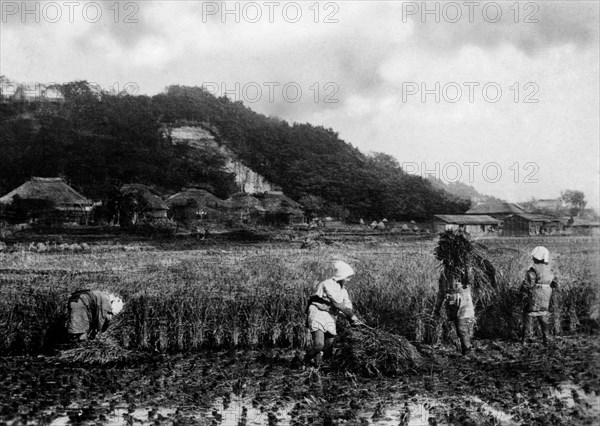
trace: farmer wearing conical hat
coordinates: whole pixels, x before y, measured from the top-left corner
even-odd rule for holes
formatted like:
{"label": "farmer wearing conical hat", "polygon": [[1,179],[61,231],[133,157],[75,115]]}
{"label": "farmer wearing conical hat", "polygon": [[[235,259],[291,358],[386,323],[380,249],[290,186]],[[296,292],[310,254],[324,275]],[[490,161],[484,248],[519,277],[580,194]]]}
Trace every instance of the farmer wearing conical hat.
{"label": "farmer wearing conical hat", "polygon": [[353,325],[363,324],[354,313],[352,304],[345,286],[354,274],[353,269],[346,263],[342,261],[336,261],[333,265],[335,271],[333,276],[319,284],[314,295],[310,297],[307,312],[307,325],[311,333],[313,342],[312,347],[307,350],[305,357],[305,364],[314,363],[318,365],[322,362],[323,356],[328,357],[332,356],[333,343],[337,335],[336,322],[339,313],[345,315]]}
{"label": "farmer wearing conical hat", "polygon": [[97,334],[106,331],[114,315],[118,315],[122,311],[124,304],[121,298],[113,294],[107,292],[96,290],[83,290],[72,293],[68,302],[68,319],[67,330],[70,341],[82,341],[95,338]]}
{"label": "farmer wearing conical hat", "polygon": [[524,343],[530,339],[532,326],[536,317],[541,327],[544,346],[547,344],[549,325],[548,317],[551,298],[554,289],[558,289],[558,283],[549,266],[549,252],[544,246],[536,246],[531,253],[533,263],[526,273],[521,289],[525,301],[523,323],[522,339]]}

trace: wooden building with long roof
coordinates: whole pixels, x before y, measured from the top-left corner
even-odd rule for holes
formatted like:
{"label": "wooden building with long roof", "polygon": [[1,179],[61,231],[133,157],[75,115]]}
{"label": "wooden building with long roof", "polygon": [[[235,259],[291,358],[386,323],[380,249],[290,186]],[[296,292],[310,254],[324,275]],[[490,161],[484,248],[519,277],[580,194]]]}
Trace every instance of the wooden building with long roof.
{"label": "wooden building with long roof", "polygon": [[511,215],[529,213],[524,208],[517,204],[506,202],[489,202],[480,204],[474,206],[466,212],[466,215],[486,215],[501,221]]}
{"label": "wooden building with long roof", "polygon": [[436,233],[441,233],[447,230],[453,230],[462,229],[472,235],[482,235],[488,233],[493,233],[497,232],[500,221],[489,216],[485,215],[434,215],[433,227]]}

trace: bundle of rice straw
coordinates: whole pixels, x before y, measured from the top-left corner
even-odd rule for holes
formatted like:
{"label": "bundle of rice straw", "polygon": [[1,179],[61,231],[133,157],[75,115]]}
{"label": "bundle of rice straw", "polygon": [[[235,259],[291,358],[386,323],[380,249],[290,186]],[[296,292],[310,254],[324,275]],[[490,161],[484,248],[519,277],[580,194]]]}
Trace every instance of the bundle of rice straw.
{"label": "bundle of rice straw", "polygon": [[367,377],[388,376],[393,376],[418,369],[422,364],[422,357],[416,348],[404,337],[366,326],[360,326],[345,330],[340,337],[340,346],[335,355],[335,365],[340,369],[354,372]]}
{"label": "bundle of rice straw", "polygon": [[142,354],[123,348],[113,337],[99,335],[96,339],[82,342],[75,347],[70,349],[64,350],[58,355],[58,359],[63,362],[72,363],[78,363],[92,365],[99,365],[128,363],[132,362],[139,358]]}
{"label": "bundle of rice straw", "polygon": [[469,235],[459,231],[448,230],[440,234],[437,247],[435,249],[436,258],[441,262],[441,267],[459,271],[463,274],[471,273],[472,275],[468,281],[472,282],[479,299],[485,302],[494,295],[494,287],[496,286],[495,269],[491,262],[486,257],[487,247],[479,242],[471,242]]}
{"label": "bundle of rice straw", "polygon": [[57,356],[58,361],[69,363],[78,363],[87,365],[128,364],[144,361],[148,359],[150,355],[144,352],[127,349],[120,344],[117,336],[122,330],[122,322],[117,320],[107,332],[99,334],[94,340],[89,340],[78,343],[75,347],[61,351]]}

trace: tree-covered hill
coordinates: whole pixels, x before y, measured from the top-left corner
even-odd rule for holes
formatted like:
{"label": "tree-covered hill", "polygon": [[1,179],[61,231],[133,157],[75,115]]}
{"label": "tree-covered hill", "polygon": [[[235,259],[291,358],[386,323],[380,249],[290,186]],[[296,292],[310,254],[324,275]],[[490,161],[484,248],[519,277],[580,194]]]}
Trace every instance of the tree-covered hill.
{"label": "tree-covered hill", "polygon": [[210,130],[218,142],[227,146],[246,165],[283,189],[290,197],[305,204],[309,209],[352,218],[425,219],[436,213],[457,214],[468,210],[469,201],[451,195],[419,177],[404,173],[395,159],[385,154],[366,155],[341,139],[335,131],[318,126],[288,122],[256,113],[239,102],[233,102],[225,97],[216,97],[201,88],[173,86],[155,97],[116,95],[96,91],[85,82],[74,82],[62,86],[64,102],[0,103],[0,149],[3,166],[0,170],[0,192],[5,193],[32,176],[63,176],[77,189],[95,199],[104,199],[114,185],[122,183],[143,183],[167,192],[175,192],[184,187],[200,185],[211,188],[216,195],[224,198],[236,191],[232,175],[224,171],[225,158],[218,151],[197,149],[189,146],[171,143],[161,130],[166,125],[181,123],[194,123]]}

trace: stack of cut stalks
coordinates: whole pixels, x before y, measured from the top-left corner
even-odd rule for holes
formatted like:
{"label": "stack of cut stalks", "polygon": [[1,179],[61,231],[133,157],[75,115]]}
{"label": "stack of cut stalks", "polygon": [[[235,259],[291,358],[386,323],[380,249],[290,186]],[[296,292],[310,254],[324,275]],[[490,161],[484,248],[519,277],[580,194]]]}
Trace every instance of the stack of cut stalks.
{"label": "stack of cut stalks", "polygon": [[417,349],[404,337],[366,326],[360,326],[348,329],[343,332],[340,339],[340,346],[335,355],[335,364],[339,369],[353,372],[367,377],[388,376],[394,376],[419,369],[423,365],[423,360]]}
{"label": "stack of cut stalks", "polygon": [[100,365],[131,364],[146,360],[150,357],[150,354],[143,352],[124,348],[119,342],[117,336],[121,328],[121,323],[115,323],[107,332],[100,334],[93,340],[84,341],[76,344],[76,346],[62,351],[57,355],[59,361],[67,363],[75,363],[89,365]]}
{"label": "stack of cut stalks", "polygon": [[135,361],[139,354],[121,347],[115,339],[109,336],[100,336],[95,339],[78,343],[78,346],[64,350],[58,355],[59,360],[68,363],[76,363],[94,365],[99,365],[127,363]]}
{"label": "stack of cut stalks", "polygon": [[492,300],[495,294],[496,280],[496,271],[493,265],[486,257],[487,247],[480,243],[471,241],[469,237],[461,232],[449,230],[439,235],[438,245],[435,250],[436,258],[441,261],[441,267],[457,271],[465,272],[469,271],[473,275],[468,279],[472,283],[476,298],[486,304]]}

